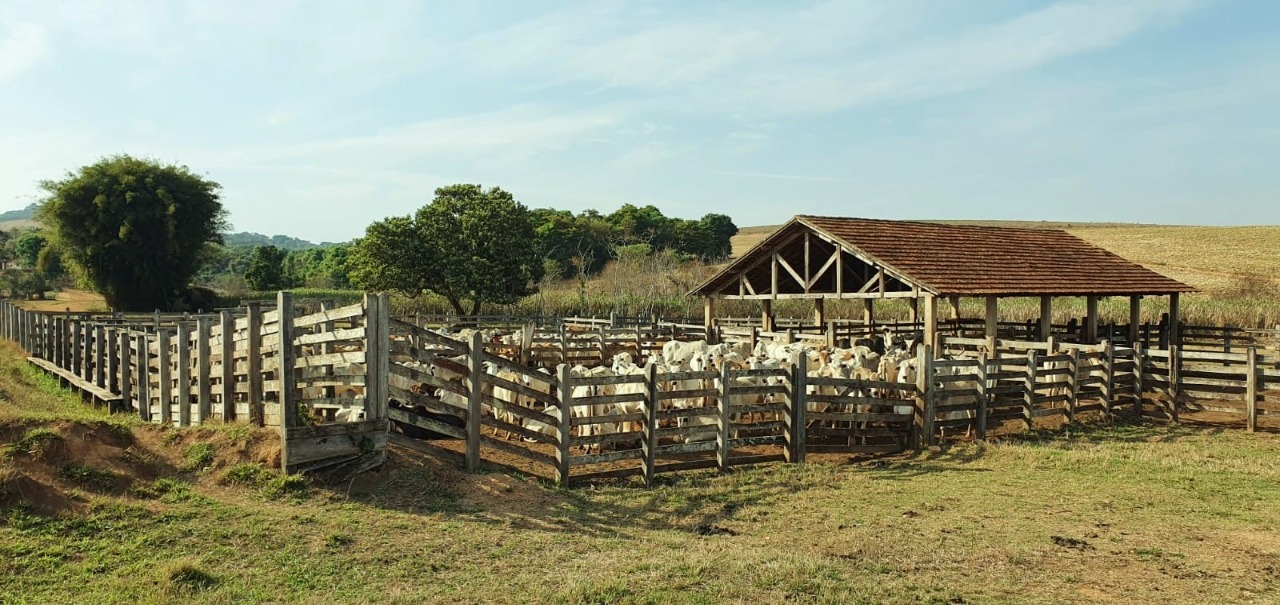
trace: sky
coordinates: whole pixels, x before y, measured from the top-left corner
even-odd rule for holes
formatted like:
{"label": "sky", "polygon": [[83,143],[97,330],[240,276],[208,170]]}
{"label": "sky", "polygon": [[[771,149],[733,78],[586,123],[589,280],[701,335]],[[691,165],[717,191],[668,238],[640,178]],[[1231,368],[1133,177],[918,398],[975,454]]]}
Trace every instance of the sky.
{"label": "sky", "polygon": [[1130,0],[1038,2],[1011,0],[643,1],[306,1],[0,0],[0,210],[21,208],[40,198],[39,184],[111,154],[127,153],[185,165],[219,183],[234,229],[333,242],[359,237],[369,223],[423,206],[439,186],[463,182],[502,187],[528,206],[609,212],[624,203],[656,206],[668,215],[690,218],[720,211],[742,226],[778,224],[797,213],[905,219],[999,219],[1211,224],[1280,224],[1280,1]]}

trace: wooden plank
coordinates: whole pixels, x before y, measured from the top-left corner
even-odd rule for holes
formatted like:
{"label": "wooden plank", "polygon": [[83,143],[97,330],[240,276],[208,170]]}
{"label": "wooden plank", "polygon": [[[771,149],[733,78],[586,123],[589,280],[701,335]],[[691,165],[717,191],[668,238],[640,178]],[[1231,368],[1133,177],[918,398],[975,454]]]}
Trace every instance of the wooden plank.
{"label": "wooden plank", "polygon": [[1256,432],[1258,414],[1257,403],[1258,396],[1257,392],[1258,380],[1257,355],[1256,348],[1251,347],[1247,351],[1247,366],[1246,370],[1247,386],[1245,394],[1245,404],[1246,428],[1248,432]]}
{"label": "wooden plank", "polygon": [[246,309],[246,369],[247,379],[245,383],[250,423],[260,427],[265,425],[265,415],[263,401],[263,387],[261,339],[262,316],[260,307],[253,302]]}
{"label": "wooden plank", "polygon": [[330,310],[326,310],[311,314],[298,317],[293,322],[295,327],[302,328],[313,326],[319,324],[326,323],[359,317],[365,313],[365,306],[361,303],[356,303],[342,308]]}
{"label": "wooden plank", "polygon": [[160,422],[167,427],[172,424],[172,393],[170,347],[170,333],[163,329],[157,332],[157,343],[159,362],[159,393]]}

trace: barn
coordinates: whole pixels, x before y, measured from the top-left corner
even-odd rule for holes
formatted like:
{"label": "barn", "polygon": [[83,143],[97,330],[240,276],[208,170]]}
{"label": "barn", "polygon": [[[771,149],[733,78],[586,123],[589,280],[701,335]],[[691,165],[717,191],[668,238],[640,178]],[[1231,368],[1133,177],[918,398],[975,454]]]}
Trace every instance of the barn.
{"label": "barn", "polygon": [[1039,339],[1044,340],[1050,335],[1053,299],[1060,297],[1084,297],[1087,311],[1083,329],[1085,341],[1098,341],[1098,302],[1101,297],[1129,297],[1130,319],[1127,331],[1128,342],[1136,342],[1143,297],[1168,296],[1170,341],[1177,344],[1179,294],[1196,291],[1193,287],[1150,270],[1061,230],[1000,227],[799,215],[795,217],[690,293],[705,299],[704,322],[710,334],[716,315],[715,300],[756,300],[762,302],[762,325],[767,332],[774,329],[773,303],[778,300],[797,299],[813,300],[815,328],[824,329],[828,325],[825,310],[827,300],[854,299],[864,301],[863,324],[873,325],[876,300],[909,299],[912,322],[918,322],[927,342],[936,346],[939,333],[939,299],[948,300],[956,310],[962,297],[984,298],[986,337],[996,337],[998,300],[1007,297],[1040,297]]}

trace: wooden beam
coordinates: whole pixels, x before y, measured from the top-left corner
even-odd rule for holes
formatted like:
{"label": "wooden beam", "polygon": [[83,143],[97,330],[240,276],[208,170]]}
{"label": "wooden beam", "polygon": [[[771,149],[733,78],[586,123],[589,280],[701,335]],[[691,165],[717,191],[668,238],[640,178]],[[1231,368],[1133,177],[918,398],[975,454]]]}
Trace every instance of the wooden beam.
{"label": "wooden beam", "polygon": [[774,327],[772,304],[772,300],[768,299],[762,300],[762,329],[767,332],[772,332]]}
{"label": "wooden beam", "polygon": [[836,293],[839,295],[843,294],[844,276],[844,266],[843,262],[844,250],[839,244],[836,244]]}
{"label": "wooden beam", "polygon": [[875,274],[864,283],[858,291],[858,293],[865,293],[870,292],[872,288],[882,284],[883,270],[878,270]]}
{"label": "wooden beam", "polygon": [[882,268],[878,273],[878,287],[877,289],[880,294],[880,297],[883,298],[887,290],[886,285],[886,280],[885,273]]}
{"label": "wooden beam", "polygon": [[1128,338],[1130,346],[1138,342],[1141,317],[1141,296],[1137,295],[1131,295],[1130,300]]}
{"label": "wooden beam", "polygon": [[714,308],[714,299],[709,297],[704,299],[704,328],[708,341],[712,340],[714,324],[714,317],[715,313]]}
{"label": "wooden beam", "polygon": [[1042,341],[1047,341],[1051,335],[1052,315],[1052,296],[1044,295],[1040,297],[1040,312],[1039,339]]}
{"label": "wooden beam", "polygon": [[[832,265],[836,263],[841,253],[841,249],[837,247],[834,253],[819,269],[815,275],[811,276],[807,287],[810,288],[821,279]],[[842,285],[838,283],[838,287]]]}
{"label": "wooden beam", "polygon": [[806,230],[804,237],[804,277],[801,284],[805,292],[808,293],[810,288],[811,271],[810,254],[811,256],[810,237],[810,232]]}
{"label": "wooden beam", "polygon": [[863,305],[863,326],[871,326],[874,321],[874,298],[866,298],[862,299]]}
{"label": "wooden beam", "polygon": [[1179,323],[1180,323],[1180,297],[1179,293],[1173,293],[1169,295],[1169,344],[1172,346],[1181,346]]}
{"label": "wooden beam", "polygon": [[924,309],[923,308],[924,322],[924,332],[925,344],[936,349],[938,341],[938,301],[936,296],[928,294],[922,297]]}
{"label": "wooden beam", "polygon": [[745,273],[741,275],[742,279],[742,283],[750,294],[753,295],[757,294],[755,287]]}
{"label": "wooden beam", "polygon": [[960,319],[961,316],[960,311],[960,296],[948,296],[948,300],[952,308],[952,315],[951,319],[956,320]]}
{"label": "wooden beam", "polygon": [[779,256],[776,252],[771,255],[772,260],[771,267],[771,284],[770,297],[775,300],[779,292],[778,265]]}
{"label": "wooden beam", "polygon": [[787,293],[775,295],[769,294],[742,295],[718,293],[710,295],[711,297],[726,300],[802,300],[822,298],[829,299],[844,299],[851,300],[872,298],[877,299],[883,298],[890,299],[911,299],[925,294],[907,291],[900,292],[889,292],[882,295],[876,292],[864,293],[846,293],[838,295],[834,293],[813,292],[808,294],[802,293]]}
{"label": "wooden beam", "polygon": [[799,273],[786,261],[786,259],[779,254],[775,253],[778,262],[796,282],[798,284],[802,286],[806,283],[805,279],[801,277]]}
{"label": "wooden beam", "polygon": [[1086,314],[1085,339],[1087,344],[1096,344],[1098,340],[1098,296],[1089,294],[1086,298]]}
{"label": "wooden beam", "polygon": [[985,323],[985,336],[988,338],[994,338],[998,336],[998,297],[993,295],[986,296]]}
{"label": "wooden beam", "polygon": [[814,317],[815,325],[826,327],[825,299],[821,298],[817,298],[813,299],[814,303]]}

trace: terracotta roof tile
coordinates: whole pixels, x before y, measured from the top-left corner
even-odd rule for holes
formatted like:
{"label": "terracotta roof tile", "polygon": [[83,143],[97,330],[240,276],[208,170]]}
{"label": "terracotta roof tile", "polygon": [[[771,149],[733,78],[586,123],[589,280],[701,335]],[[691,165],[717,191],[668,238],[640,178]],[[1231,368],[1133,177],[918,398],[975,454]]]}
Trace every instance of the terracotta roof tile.
{"label": "terracotta roof tile", "polygon": [[[839,241],[927,289],[942,295],[1090,295],[1164,294],[1195,291],[1190,286],[1157,273],[1063,231],[812,216],[798,216],[779,232],[800,223]],[[695,294],[715,291],[721,277],[730,275],[751,258],[779,242],[772,235],[697,290]]]}

